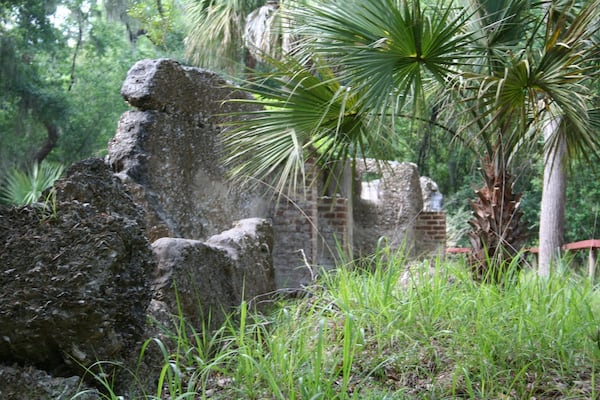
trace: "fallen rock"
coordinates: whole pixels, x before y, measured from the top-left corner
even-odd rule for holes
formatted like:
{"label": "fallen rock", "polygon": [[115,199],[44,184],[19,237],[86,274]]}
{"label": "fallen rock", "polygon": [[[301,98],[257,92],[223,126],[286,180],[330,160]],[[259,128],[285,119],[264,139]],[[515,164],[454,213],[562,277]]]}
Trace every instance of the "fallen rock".
{"label": "fallen rock", "polygon": [[275,286],[271,252],[273,238],[270,223],[264,219],[254,218],[238,222],[234,228],[210,238],[207,242],[176,238],[160,238],[151,245],[158,265],[154,281],[155,299],[164,302],[172,313],[176,314],[180,306],[186,321],[198,330],[210,321],[210,328],[219,327],[225,320],[227,314],[231,312],[245,300],[249,301],[275,290]]}
{"label": "fallen rock", "polygon": [[209,238],[206,243],[210,246],[224,250],[234,265],[234,286],[240,295],[244,294],[244,300],[254,300],[259,302],[258,296],[271,294],[276,288],[272,254],[274,241],[272,224],[267,220],[259,218],[248,218],[236,222],[233,228]]}
{"label": "fallen rock", "polygon": [[7,364],[33,365],[48,372],[58,374],[79,374],[98,360],[106,361],[127,362],[142,338],[146,321],[146,310],[151,298],[149,278],[154,265],[150,248],[139,221],[143,220],[143,211],[136,206],[101,159],[84,161],[70,169],[66,178],[56,183],[56,201],[19,208],[0,208],[0,313],[0,362]]}

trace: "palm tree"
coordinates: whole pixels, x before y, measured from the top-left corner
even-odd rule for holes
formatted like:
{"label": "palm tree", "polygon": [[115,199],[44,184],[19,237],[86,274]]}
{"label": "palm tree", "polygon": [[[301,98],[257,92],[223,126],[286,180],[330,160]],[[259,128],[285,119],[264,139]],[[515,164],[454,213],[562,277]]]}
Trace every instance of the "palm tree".
{"label": "palm tree", "polygon": [[[467,52],[468,36],[460,34],[464,18],[454,16],[448,11],[442,15],[434,16],[434,27],[441,38],[430,37],[432,52],[443,53],[450,49],[457,50],[450,55],[454,60],[448,63],[439,61],[435,53],[414,68],[413,48],[394,48],[400,55],[390,51],[380,51],[388,45],[381,40],[390,21],[383,23],[389,10],[385,3],[362,4],[358,1],[342,4],[315,5],[293,10],[292,18],[301,27],[296,34],[305,38],[319,38],[314,40],[304,40],[293,56],[289,55],[282,61],[267,59],[276,72],[262,74],[264,84],[251,83],[247,89],[258,95],[259,100],[251,101],[267,107],[265,111],[257,112],[261,118],[257,120],[238,121],[236,129],[228,134],[226,141],[234,159],[241,158],[234,150],[241,139],[261,143],[265,141],[265,151],[273,151],[273,157],[267,157],[270,163],[280,164],[287,162],[287,152],[283,154],[267,145],[270,141],[262,132],[268,132],[274,136],[290,128],[303,137],[299,147],[312,151],[318,148],[321,155],[329,152],[317,146],[327,137],[334,142],[338,139],[352,137],[343,129],[356,124],[349,123],[357,120],[369,125],[369,130],[355,132],[361,143],[371,143],[373,148],[390,131],[398,111],[403,109],[406,99],[411,99],[412,107],[420,110],[426,102],[425,88],[432,82],[431,76],[441,83],[451,76],[451,67],[459,65]],[[345,20],[331,29],[347,29],[336,37],[327,38],[326,22],[333,23],[331,12],[349,19],[355,16],[380,18],[370,25],[377,32],[367,32]],[[244,158],[243,164],[237,164],[236,171],[254,173],[264,164],[260,157]],[[405,7],[406,19],[418,19],[423,15],[417,3],[412,7]],[[404,38],[412,33],[405,31],[392,33],[394,46],[411,43]],[[362,154],[366,147],[355,145],[342,155],[354,157]],[[358,60],[342,54],[345,50],[355,50]],[[299,153],[299,158],[306,158],[310,153]],[[335,48],[327,46],[328,40],[335,43]],[[283,173],[281,182],[287,181],[288,176]],[[406,26],[406,20],[396,26]]]}
{"label": "palm tree", "polygon": [[567,5],[546,5],[546,31],[552,35],[547,34],[551,39],[546,42],[547,51],[545,59],[540,64],[554,66],[554,68],[545,68],[542,82],[545,88],[542,96],[543,102],[539,112],[543,117],[537,127],[543,134],[546,145],[544,152],[545,164],[541,207],[539,271],[541,275],[548,275],[563,242],[566,187],[567,160],[572,160],[579,154],[586,157],[588,153],[596,150],[597,138],[600,122],[598,118],[597,97],[594,104],[588,100],[593,97],[593,82],[598,79],[599,63],[598,30],[600,29],[598,3],[576,11],[578,15],[573,15]]}
{"label": "palm tree", "polygon": [[[545,140],[545,167],[544,194],[542,202],[540,240],[540,272],[543,276],[548,274],[552,257],[562,245],[567,160],[580,156],[586,157],[598,150],[598,124],[592,119],[593,93],[587,85],[598,77],[598,48],[595,36],[598,30],[598,2],[589,2],[581,6],[575,2],[544,4],[537,14],[530,14],[531,22],[525,41],[519,41],[505,53],[506,60],[501,68],[489,76],[480,78],[479,93],[485,107],[478,110],[488,110],[490,116],[503,130],[499,131],[498,143],[511,151],[505,155],[506,166],[510,165],[512,154],[520,146],[531,152],[540,141]],[[510,213],[511,200],[500,204],[505,216]],[[510,234],[519,225],[506,225]],[[514,246],[514,242],[508,239],[507,243]]]}
{"label": "palm tree", "polygon": [[[484,184],[473,204],[474,213],[471,234],[473,270],[477,279],[502,280],[502,269],[520,249],[524,235],[519,219],[519,195],[512,192],[511,166],[517,158],[517,151],[539,151],[537,146],[545,129],[556,126],[550,133],[546,148],[555,149],[564,142],[569,156],[585,155],[597,150],[597,126],[590,117],[592,96],[585,83],[597,77],[598,54],[597,37],[600,1],[548,3],[541,7],[517,0],[481,1],[475,5],[422,5],[420,1],[388,0],[382,1],[323,2],[297,10],[293,17],[302,28],[296,33],[305,40],[296,52],[297,62],[273,63],[278,79],[252,89],[260,96],[256,103],[269,106],[275,100],[275,107],[258,113],[258,120],[241,122],[225,139],[238,175],[278,171],[280,183],[294,179],[299,169],[275,167],[290,164],[291,156],[298,167],[304,158],[315,152],[330,161],[336,157],[361,157],[367,147],[360,144],[377,142],[398,117],[408,115],[414,119],[431,120],[428,112],[433,104],[447,127],[481,154]],[[348,140],[347,152],[336,152],[336,146],[328,145]],[[332,97],[312,102],[315,93]],[[284,144],[281,132],[294,133]],[[336,73],[321,74],[324,67]]]}
{"label": "palm tree", "polygon": [[237,71],[242,64],[246,70],[254,70],[264,54],[273,57],[278,57],[289,41],[282,31],[286,21],[279,18],[279,10],[285,6],[285,1],[269,0],[188,0],[187,15],[190,27],[189,33],[185,40],[187,57],[193,64],[233,73]]}

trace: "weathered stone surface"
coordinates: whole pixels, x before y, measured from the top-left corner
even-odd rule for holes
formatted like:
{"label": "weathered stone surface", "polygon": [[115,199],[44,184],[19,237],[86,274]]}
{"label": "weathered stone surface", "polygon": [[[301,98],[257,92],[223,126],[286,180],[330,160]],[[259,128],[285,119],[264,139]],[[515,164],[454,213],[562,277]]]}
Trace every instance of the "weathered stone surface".
{"label": "weathered stone surface", "polygon": [[212,327],[219,326],[224,320],[225,314],[229,313],[244,300],[251,300],[258,296],[272,292],[275,288],[271,251],[273,241],[272,230],[269,222],[262,219],[255,218],[239,221],[234,228],[212,237],[206,242],[176,238],[160,238],[151,245],[158,264],[154,282],[155,299],[164,302],[172,313],[176,314],[178,309],[175,287],[180,306],[187,322],[200,329],[210,313]]}
{"label": "weathered stone surface", "polygon": [[[418,170],[416,165],[412,163],[384,162],[378,163],[374,160],[369,159],[358,163],[356,176],[362,178],[366,173],[379,177],[370,181],[368,185],[362,185],[363,191],[370,190],[367,194],[357,193],[353,199],[354,203],[353,215],[354,219],[354,251],[356,255],[371,254],[377,247],[378,242],[381,237],[385,237],[392,249],[406,248],[407,254],[412,254],[415,244],[414,222],[423,207],[423,203]],[[358,183],[356,187],[362,187]]]}
{"label": "weathered stone surface", "polygon": [[3,400],[69,400],[78,393],[81,393],[76,399],[85,400],[98,400],[103,398],[98,392],[82,383],[78,376],[62,377],[53,377],[46,372],[32,367],[28,367],[0,365],[0,398]]}
{"label": "weathered stone surface", "polygon": [[0,209],[0,324],[0,362],[16,362],[35,365],[47,371],[62,371],[81,372],[79,365],[88,366],[98,360],[122,361],[127,359],[141,338],[146,322],[145,312],[151,297],[149,277],[154,265],[150,248],[138,221],[143,220],[143,212],[134,205],[102,160],[88,160],[70,169],[67,177],[56,184],[56,203],[18,208]]}
{"label": "weathered stone surface", "polygon": [[252,300],[259,296],[271,293],[275,289],[275,285],[272,253],[274,240],[272,225],[268,220],[259,218],[249,218],[235,222],[233,228],[211,237],[207,241],[208,245],[225,251],[234,264],[234,287],[238,290],[243,290],[245,300]]}
{"label": "weathered stone surface", "polygon": [[138,205],[134,203],[131,196],[120,181],[112,172],[108,164],[100,158],[90,158],[74,164],[67,171],[67,178],[56,181],[52,188],[56,195],[56,202],[71,202],[76,201],[83,204],[91,204],[98,212],[115,213],[127,219],[132,219],[131,224],[138,224],[140,228],[143,228],[145,210]]}
{"label": "weathered stone surface", "polygon": [[119,123],[117,133],[109,145],[109,161],[129,188],[138,203],[144,205],[148,212],[147,219],[148,234],[151,241],[166,236],[200,240],[228,229],[235,220],[250,217],[267,217],[268,202],[260,196],[231,187],[224,176],[225,171],[220,161],[221,147],[218,137],[222,129],[221,124],[225,121],[224,112],[250,110],[247,106],[224,103],[224,99],[244,97],[249,95],[232,88],[219,76],[209,71],[183,66],[172,60],[141,60],[130,69],[122,88],[122,94],[129,103],[140,110],[124,113]]}

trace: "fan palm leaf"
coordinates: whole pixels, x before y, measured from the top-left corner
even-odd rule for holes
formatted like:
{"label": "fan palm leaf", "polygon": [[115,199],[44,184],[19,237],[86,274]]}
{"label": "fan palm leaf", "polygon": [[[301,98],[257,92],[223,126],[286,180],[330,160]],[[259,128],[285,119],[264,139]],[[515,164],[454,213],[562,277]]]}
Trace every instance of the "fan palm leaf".
{"label": "fan palm leaf", "polygon": [[277,190],[296,192],[298,179],[305,176],[305,162],[313,157],[321,166],[332,169],[338,161],[356,157],[367,152],[372,141],[376,139],[367,128],[372,122],[372,116],[364,114],[357,108],[357,98],[354,93],[341,83],[332,70],[318,59],[313,59],[310,68],[291,57],[287,57],[283,60],[269,59],[270,64],[276,67],[278,73],[262,75],[262,79],[256,79],[245,89],[256,96],[254,100],[232,100],[258,106],[257,110],[250,113],[249,118],[238,119],[232,128],[224,133],[225,162],[231,169],[232,176],[244,180],[248,177],[274,177]]}
{"label": "fan palm leaf", "polygon": [[[600,2],[594,1],[588,3],[575,13],[565,10],[559,11],[551,5],[545,18],[546,24],[539,24],[530,32],[529,37],[504,54],[505,61],[495,58],[488,74],[474,74],[471,78],[476,93],[467,98],[473,118],[463,128],[479,127],[475,135],[486,143],[487,162],[483,164],[486,181],[485,187],[477,191],[479,199],[473,203],[474,217],[470,224],[475,228],[470,236],[473,247],[474,272],[480,277],[489,265],[488,258],[510,261],[523,237],[518,237],[521,230],[515,222],[519,220],[518,202],[519,196],[514,196],[507,187],[511,182],[509,171],[513,154],[520,149],[534,150],[543,139],[548,128],[555,128],[546,142],[545,154],[553,154],[562,143],[566,144],[568,158],[583,157],[598,151],[598,125],[594,125],[590,108],[593,95],[590,88],[592,80],[597,77],[597,44],[593,43],[598,31],[598,9]],[[495,192],[504,194],[503,201],[499,203]],[[496,270],[491,270],[491,277],[502,276]],[[489,235],[494,230],[487,228],[493,225],[497,226],[496,233]],[[551,163],[564,161],[549,159]],[[494,214],[498,209],[503,211],[498,215]],[[491,215],[494,225],[488,222]],[[496,268],[502,269],[502,264],[497,264]]]}
{"label": "fan palm leaf", "polygon": [[44,161],[40,164],[36,163],[26,172],[16,169],[11,170],[6,177],[3,185],[0,189],[0,199],[6,203],[20,206],[32,203],[38,200],[44,190],[51,186],[56,180],[60,178],[64,170],[64,165]]}
{"label": "fan palm leaf", "polygon": [[[285,166],[288,171],[302,172],[303,162],[311,153],[324,162],[350,155],[355,156],[383,137],[382,128],[390,127],[399,115],[409,114],[414,118],[427,118],[427,110],[434,102],[437,118],[444,121],[481,155],[484,184],[474,205],[477,249],[481,251],[481,261],[492,259],[485,251],[497,251],[499,261],[508,260],[517,252],[524,235],[519,223],[519,195],[512,192],[511,164],[518,149],[538,149],[545,126],[557,126],[547,145],[551,147],[564,140],[571,156],[588,154],[598,148],[597,127],[591,89],[598,75],[598,28],[600,0],[532,3],[518,0],[485,0],[425,5],[420,1],[396,0],[342,2],[331,0],[307,6],[292,13],[299,27],[297,34],[304,37],[296,65],[287,61],[273,67],[283,73],[251,90],[274,103],[274,108],[256,112],[256,121],[245,120],[228,135],[227,144],[232,164],[247,172],[273,172]],[[269,169],[259,161],[248,161],[251,154],[266,162],[277,161],[277,166]],[[319,60],[313,69],[309,61]]]}
{"label": "fan palm leaf", "polygon": [[551,121],[559,118],[569,125],[570,129],[557,130],[548,143],[549,147],[556,146],[558,135],[565,135],[569,157],[586,156],[596,152],[599,144],[596,129],[591,118],[592,81],[598,77],[598,45],[595,41],[599,28],[598,21],[600,1],[596,0],[588,3],[571,21],[562,14],[554,18],[546,16],[547,24],[545,32],[540,33],[541,37],[528,39],[530,43],[541,43],[542,45],[508,56],[502,73],[479,77],[481,83],[478,89],[477,120],[493,121],[506,133],[502,138],[503,144],[508,153],[514,151],[516,147],[524,143],[524,139],[534,146],[540,139],[544,127]]}
{"label": "fan palm leaf", "polygon": [[468,49],[474,39],[464,28],[469,16],[459,12],[452,4],[445,5],[441,3],[431,8],[423,9],[419,1],[386,0],[371,2],[364,1],[338,2],[326,2],[299,10],[296,17],[302,21],[300,33],[315,38],[311,45],[311,49],[325,57],[334,59],[335,63],[343,66],[340,72],[341,79],[361,95],[358,100],[361,108],[382,115],[386,114],[390,109],[399,109],[408,102],[415,111],[424,105],[424,96],[431,85],[445,85],[457,72],[461,66],[473,60]]}

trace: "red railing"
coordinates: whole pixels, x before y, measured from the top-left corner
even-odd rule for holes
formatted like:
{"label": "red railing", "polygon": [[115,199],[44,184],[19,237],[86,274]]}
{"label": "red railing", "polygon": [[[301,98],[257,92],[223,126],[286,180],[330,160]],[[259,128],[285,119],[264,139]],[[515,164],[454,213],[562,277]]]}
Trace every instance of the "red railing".
{"label": "red railing", "polygon": [[[595,275],[597,256],[598,250],[600,247],[600,239],[590,239],[576,242],[568,243],[562,246],[562,251],[574,251],[587,250],[589,251],[588,266],[588,272],[591,279],[594,279]],[[450,247],[446,249],[446,253],[453,254],[469,253],[472,249],[463,247]],[[527,249],[525,251],[534,254],[539,253],[539,249],[536,247]]]}

